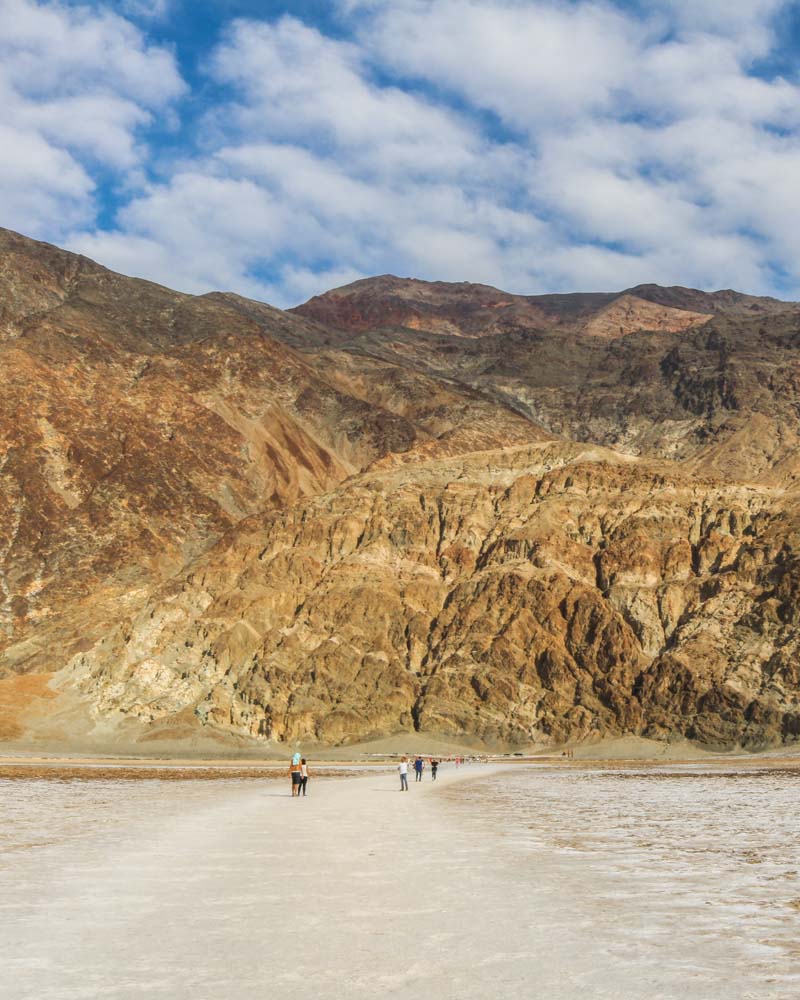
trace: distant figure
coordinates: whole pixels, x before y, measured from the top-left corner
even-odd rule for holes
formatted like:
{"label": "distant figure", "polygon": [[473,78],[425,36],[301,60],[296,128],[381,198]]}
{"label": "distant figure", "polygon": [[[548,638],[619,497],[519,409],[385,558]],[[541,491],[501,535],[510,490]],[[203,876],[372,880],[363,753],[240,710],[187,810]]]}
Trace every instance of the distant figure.
{"label": "distant figure", "polygon": [[438,760],[432,758],[431,763],[431,776],[433,781],[435,781],[437,776],[437,772],[439,764]]}
{"label": "distant figure", "polygon": [[403,756],[398,767],[401,784],[400,790],[408,791],[408,766],[407,757]]}
{"label": "distant figure", "polygon": [[460,767],[461,759],[459,756],[456,756],[455,761],[456,768]]}
{"label": "distant figure", "polygon": [[414,763],[415,777],[415,781],[419,782],[422,781],[422,775],[424,767],[424,763],[421,757],[418,756]]}
{"label": "distant figure", "polygon": [[300,764],[300,772],[301,776],[300,781],[300,788],[302,791],[302,795],[305,796],[308,779],[309,774],[306,759],[302,757]]}
{"label": "distant figure", "polygon": [[300,792],[301,772],[301,755],[297,751],[293,756],[291,762],[289,772],[291,778],[292,796],[299,796]]}

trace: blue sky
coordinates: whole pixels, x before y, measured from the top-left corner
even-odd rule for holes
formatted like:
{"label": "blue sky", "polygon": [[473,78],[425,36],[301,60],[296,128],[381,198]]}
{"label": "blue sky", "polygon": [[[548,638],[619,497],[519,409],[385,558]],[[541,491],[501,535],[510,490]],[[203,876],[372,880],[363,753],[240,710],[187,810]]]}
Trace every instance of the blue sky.
{"label": "blue sky", "polygon": [[194,292],[226,288],[285,306],[364,275],[388,272],[433,279],[482,281],[518,292],[618,289],[645,281],[800,297],[800,92],[797,69],[800,34],[799,6],[776,0],[561,0],[298,0],[288,3],[241,0],[120,0],[117,4],[0,0],[0,224],[87,254],[118,270]]}

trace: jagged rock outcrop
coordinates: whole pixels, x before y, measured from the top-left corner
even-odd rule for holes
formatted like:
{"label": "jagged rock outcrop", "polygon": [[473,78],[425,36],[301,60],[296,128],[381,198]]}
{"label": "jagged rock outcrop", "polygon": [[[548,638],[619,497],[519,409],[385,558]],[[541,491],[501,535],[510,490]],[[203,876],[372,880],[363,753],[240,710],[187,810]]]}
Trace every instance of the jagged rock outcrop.
{"label": "jagged rock outcrop", "polygon": [[[774,568],[784,542],[774,491],[739,484],[724,486],[604,453],[558,444],[504,450],[418,465],[410,481],[405,468],[364,475],[335,491],[244,524],[95,648],[73,659],[69,675],[104,715],[120,711],[153,723],[191,705],[207,724],[256,736],[336,742],[414,727],[514,744],[634,731],[652,736],[683,735],[717,745],[763,745],[791,735],[800,723],[800,707],[791,667],[799,642],[787,621]],[[781,576],[786,594],[794,586]]]}
{"label": "jagged rock outcrop", "polygon": [[518,297],[487,287],[374,278],[328,293],[289,313],[224,293],[193,297],[114,274],[89,261],[3,231],[0,235],[0,475],[0,738],[67,731],[79,716],[82,740],[95,728],[136,738],[198,730],[232,738],[343,742],[412,728],[514,746],[630,732],[659,737],[685,736],[715,746],[764,746],[800,736],[797,601],[800,584],[800,510],[797,490],[800,316],[797,305],[740,295],[643,286],[617,294]]}

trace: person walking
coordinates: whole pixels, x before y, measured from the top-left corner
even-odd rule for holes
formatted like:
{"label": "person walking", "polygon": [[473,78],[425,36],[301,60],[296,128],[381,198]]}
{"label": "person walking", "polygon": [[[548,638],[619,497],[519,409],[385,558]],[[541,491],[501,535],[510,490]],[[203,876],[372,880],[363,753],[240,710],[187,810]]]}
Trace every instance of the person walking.
{"label": "person walking", "polygon": [[422,758],[418,756],[414,763],[415,777],[415,781],[418,782],[422,781],[422,777],[424,765]]}
{"label": "person walking", "polygon": [[407,757],[403,756],[398,766],[401,784],[400,791],[408,791],[408,764]]}
{"label": "person walking", "polygon": [[309,774],[306,759],[302,757],[300,764],[300,789],[302,792],[303,797],[305,797]]}
{"label": "person walking", "polygon": [[297,751],[292,758],[289,770],[291,781],[292,793],[292,797],[299,796],[300,792],[301,770],[301,755]]}
{"label": "person walking", "polygon": [[439,763],[437,759],[431,759],[431,777],[434,782],[436,780]]}

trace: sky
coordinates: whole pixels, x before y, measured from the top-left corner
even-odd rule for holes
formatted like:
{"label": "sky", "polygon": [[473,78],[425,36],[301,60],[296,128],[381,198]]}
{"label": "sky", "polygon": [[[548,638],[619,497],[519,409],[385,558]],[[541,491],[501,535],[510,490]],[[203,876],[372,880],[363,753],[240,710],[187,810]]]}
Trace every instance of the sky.
{"label": "sky", "polygon": [[779,0],[468,0],[123,0],[113,3],[43,0],[0,0],[0,225],[87,255],[116,270],[191,292],[227,289],[284,307],[364,276],[387,273],[436,280],[484,282],[517,293],[617,290],[645,281],[800,298],[800,5]]}

